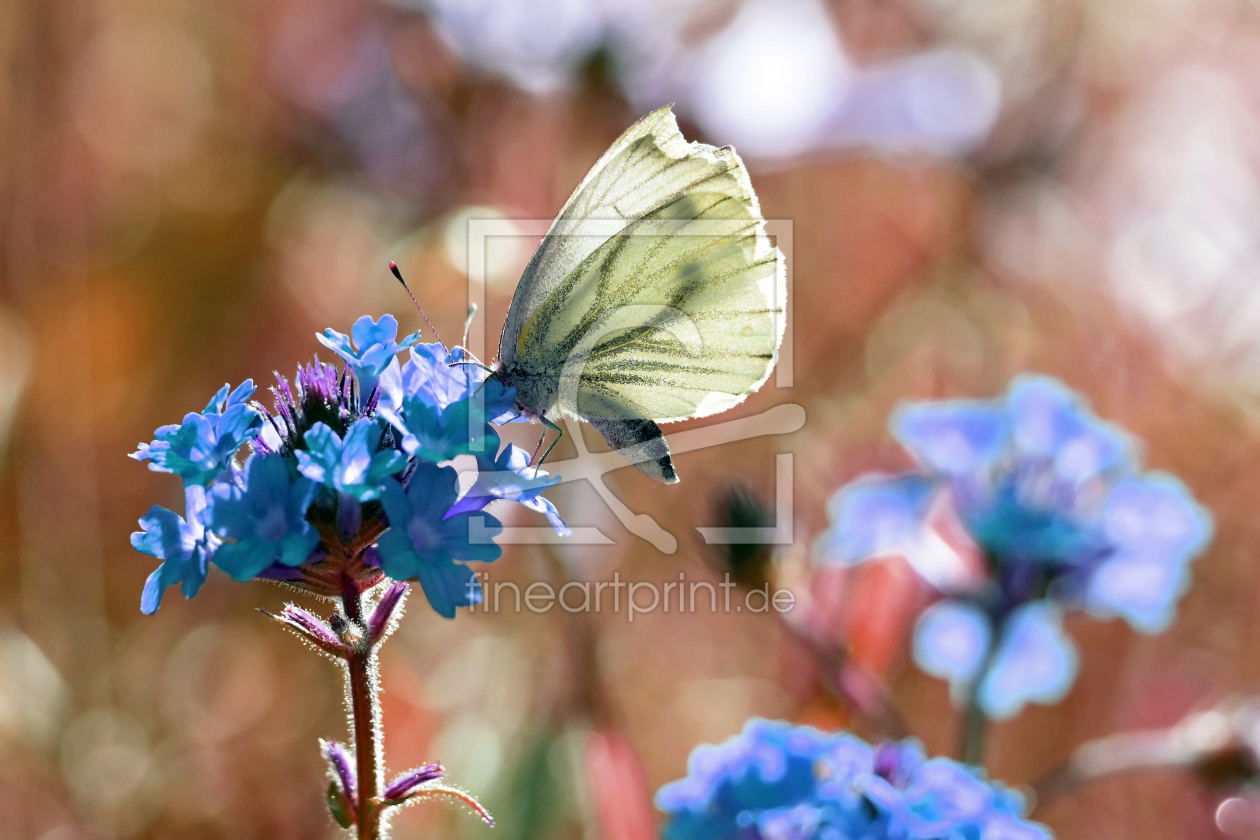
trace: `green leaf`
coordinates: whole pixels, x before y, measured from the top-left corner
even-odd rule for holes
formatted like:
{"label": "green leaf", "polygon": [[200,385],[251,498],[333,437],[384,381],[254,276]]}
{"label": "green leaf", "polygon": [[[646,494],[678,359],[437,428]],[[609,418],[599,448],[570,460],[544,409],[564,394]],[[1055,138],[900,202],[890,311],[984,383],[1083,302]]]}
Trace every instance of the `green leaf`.
{"label": "green leaf", "polygon": [[327,797],[327,801],[330,813],[339,826],[344,829],[349,829],[355,824],[352,807],[345,794],[334,780],[329,786]]}

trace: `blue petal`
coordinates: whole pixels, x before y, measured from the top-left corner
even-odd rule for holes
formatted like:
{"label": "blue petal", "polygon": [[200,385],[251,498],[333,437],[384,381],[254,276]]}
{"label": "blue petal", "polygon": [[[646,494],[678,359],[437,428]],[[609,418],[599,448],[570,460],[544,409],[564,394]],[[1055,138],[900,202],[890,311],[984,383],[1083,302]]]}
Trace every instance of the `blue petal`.
{"label": "blue petal", "polygon": [[[390,530],[381,535],[378,541],[378,555],[381,569],[393,580],[404,580],[417,578],[424,561],[416,551],[409,537],[403,528],[391,526]],[[389,498],[388,492],[381,497],[383,501]],[[396,519],[391,516],[391,523],[397,521],[406,521]]]}
{"label": "blue petal", "polygon": [[492,379],[485,382],[481,389],[472,396],[473,401],[480,399],[484,401],[484,416],[492,423],[499,425],[510,422],[522,417],[516,409],[516,389],[512,387],[506,387],[496,379]]}
{"label": "blue petal", "polygon": [[399,351],[398,345],[391,344],[382,345],[373,345],[361,350],[358,360],[352,364],[361,381],[361,387],[364,397],[375,387],[380,376],[396,359],[396,355]]}
{"label": "blue petal", "polygon": [[402,381],[401,368],[396,357],[391,359],[389,364],[380,374],[378,384],[379,390],[378,407],[390,409],[396,411],[401,407],[405,393]]}
{"label": "blue petal", "polygon": [[251,540],[247,540],[236,543],[226,543],[217,550],[214,558],[215,564],[235,580],[241,582],[251,580],[270,565],[278,553],[274,544]]}
{"label": "blue petal", "polygon": [[443,346],[436,344],[418,344],[411,348],[410,359],[402,368],[402,379],[404,391],[408,396],[417,396],[440,410],[455,402],[467,397],[471,391],[472,376],[467,367],[451,367],[450,362],[460,360]]}
{"label": "blue petal", "polygon": [[[230,389],[230,384],[226,383],[211,399],[201,413],[204,414],[220,414],[224,404],[228,397]],[[246,382],[252,385],[252,380],[246,380]]]}
{"label": "blue petal", "polygon": [[411,504],[403,487],[396,480],[390,479],[384,482],[380,498],[381,503],[391,524],[391,530],[385,533],[401,533],[406,523],[411,517]]}
{"label": "blue petal", "polygon": [[361,418],[352,425],[343,440],[323,423],[316,423],[304,436],[309,451],[296,451],[298,469],[305,477],[350,496],[361,503],[377,498],[381,480],[398,471],[405,465],[406,459],[401,453],[391,449],[377,452],[383,430],[374,418]]}
{"label": "blue petal", "polygon": [[483,598],[480,584],[473,572],[468,566],[446,559],[432,561],[421,564],[419,571],[419,581],[430,604],[436,612],[446,618],[451,619],[455,617],[457,608],[479,604]]}
{"label": "blue petal", "polygon": [[[374,449],[380,440],[381,430],[374,419],[360,418],[347,432],[344,442],[333,456],[336,473],[336,483],[338,487],[345,488],[362,483],[371,464],[372,454],[369,450]],[[376,439],[370,440],[374,432]]]}
{"label": "blue petal", "polygon": [[1009,430],[1005,416],[1001,410],[989,402],[959,401],[909,404],[899,407],[889,424],[893,434],[927,468],[953,478],[967,478],[990,468],[1006,448]]}
{"label": "blue petal", "polygon": [[956,695],[976,679],[988,655],[992,639],[992,631],[989,619],[975,606],[960,601],[946,600],[934,604],[922,613],[916,624],[913,645],[914,660],[924,672],[949,681]]}
{"label": "blue petal", "polygon": [[828,511],[832,527],[821,539],[820,551],[824,558],[847,564],[859,562],[870,557],[903,550],[916,540],[923,530],[923,522],[929,508],[935,485],[931,479],[917,474],[905,474],[899,476],[861,479],[843,488],[828,501]]}
{"label": "blue petal", "polygon": [[330,465],[335,462],[342,446],[342,439],[337,433],[324,423],[318,422],[304,433],[304,442],[311,457],[316,458],[325,465]]}
{"label": "blue petal", "polygon": [[904,801],[898,821],[908,829],[909,836],[922,838],[956,836],[952,830],[960,824],[982,819],[990,808],[993,800],[993,793],[990,787],[975,776],[971,768],[946,759],[937,758],[927,761],[917,772],[910,787],[903,793]]}
{"label": "blue petal", "polygon": [[169,585],[164,579],[165,563],[148,576],[142,591],[141,608],[143,614],[150,615],[156,612],[159,607],[162,596],[165,590]]}
{"label": "blue petal", "polygon": [[298,471],[311,480],[333,486],[331,472],[341,448],[341,440],[333,430],[322,422],[318,422],[305,432],[304,440],[308,450],[299,450],[294,453],[298,462]]}
{"label": "blue petal", "polygon": [[300,565],[319,542],[319,534],[305,519],[305,513],[321,486],[302,475],[291,481],[287,459],[279,455],[250,455],[245,468],[246,485],[244,489],[228,485],[217,485],[212,488],[213,505],[210,509],[211,523],[215,532],[232,541],[219,549],[214,558],[216,563],[238,581],[250,579],[277,561],[287,565]]}
{"label": "blue petal", "polygon": [[488,378],[482,369],[474,365],[454,363],[469,361],[464,348],[456,347],[449,351],[440,344],[419,344],[412,348],[410,359],[402,370],[403,389],[406,395],[418,397],[440,410],[467,398],[481,408],[481,417],[490,422],[501,423],[514,416],[515,388],[505,388],[496,378]]}
{"label": "blue petal", "polygon": [[1125,551],[1150,557],[1184,557],[1197,553],[1207,544],[1212,532],[1211,515],[1195,502],[1183,483],[1168,474],[1152,473],[1140,478],[1117,482],[1109,496],[1104,513],[1104,527],[1106,535],[1111,542]]}
{"label": "blue petal", "polygon": [[194,549],[190,557],[185,562],[180,570],[178,581],[181,585],[181,592],[186,599],[193,599],[206,580],[211,555],[204,543],[199,543]]}
{"label": "blue petal", "polygon": [[1162,559],[1122,553],[1110,559],[1094,571],[1088,581],[1084,598],[1086,610],[1100,618],[1122,617],[1139,632],[1154,634],[1166,630],[1175,619],[1177,600],[1190,583],[1187,563],[1171,558]]}
{"label": "blue petal", "polygon": [[453,502],[458,490],[458,475],[454,469],[421,462],[414,471],[406,489],[406,496],[414,514],[421,514],[431,519],[435,523],[440,523],[443,514]]}
{"label": "blue petal", "polygon": [[153,443],[141,446],[131,457],[150,461],[150,470],[178,473],[187,485],[210,483],[229,467],[232,457],[245,442],[257,435],[263,423],[262,416],[253,406],[243,403],[231,404],[232,398],[253,393],[253,384],[248,380],[229,396],[226,384],[215,396],[205,414],[188,413],[180,425],[169,425],[158,428]]}
{"label": "blue petal", "polygon": [[214,439],[222,450],[220,454],[223,459],[230,456],[261,429],[264,420],[255,407],[248,404],[229,405],[219,419],[214,432]]}
{"label": "blue petal", "polygon": [[398,322],[391,314],[385,314],[376,322],[369,316],[363,316],[356,321],[351,332],[355,345],[362,351],[374,345],[383,345],[392,344],[398,330]]}
{"label": "blue petal", "polygon": [[252,379],[247,379],[227,396],[225,410],[229,409],[239,404],[245,404],[255,391],[256,389]]}
{"label": "blue petal", "polygon": [[304,534],[315,531],[305,518],[306,513],[319,491],[319,485],[303,477],[297,477],[288,488],[286,510],[291,530]]}
{"label": "blue petal", "polygon": [[462,455],[495,450],[498,446],[497,432],[487,423],[483,422],[470,430],[469,401],[465,400],[440,409],[420,396],[404,398],[402,414],[383,408],[379,410],[380,415],[403,434],[402,446],[406,452],[419,458],[437,463]]}
{"label": "blue petal", "polygon": [[316,334],[316,339],[333,351],[345,361],[350,362],[356,360],[357,356],[352,347],[349,337],[328,327],[323,334]]}
{"label": "blue petal", "polygon": [[138,551],[162,559],[170,559],[182,557],[190,550],[192,541],[182,517],[167,509],[154,505],[139,522],[144,531],[131,534],[131,545]]}
{"label": "blue petal", "polygon": [[461,512],[484,509],[491,501],[498,499],[524,503],[535,499],[547,488],[558,484],[561,478],[529,466],[529,455],[522,449],[509,443],[496,457],[478,456],[477,461],[478,469],[475,483],[446,515],[451,516]]}
{"label": "blue petal", "polygon": [[206,549],[202,545],[198,545],[182,558],[167,560],[147,578],[142,592],[141,609],[144,614],[153,614],[159,607],[164,591],[171,586],[180,585],[184,598],[191,599],[195,596],[206,579],[209,559]]}
{"label": "blue petal", "polygon": [[1057,473],[1065,481],[1076,484],[1083,482],[1129,460],[1131,451],[1127,436],[1116,427],[1098,420],[1083,404],[1076,395],[1054,379],[1038,376],[1020,377],[1013,385],[1008,397],[1012,437],[1020,451],[1032,457],[1053,459]]}
{"label": "blue petal", "polygon": [[286,504],[290,482],[290,475],[286,459],[280,456],[269,456],[251,455],[246,464],[245,471],[247,479],[245,492],[247,498],[260,508]]}
{"label": "blue petal", "polygon": [[1167,475],[1153,474],[1117,483],[1109,499],[1104,514],[1104,529],[1115,553],[1088,578],[1084,597],[1086,609],[1100,617],[1121,616],[1140,632],[1155,633],[1165,630],[1175,618],[1176,602],[1189,584],[1188,564],[1210,539],[1212,528],[1210,515],[1196,504],[1182,483]]}
{"label": "blue petal", "polygon": [[559,536],[566,537],[571,536],[571,530],[559,515],[558,510],[552,502],[544,497],[539,496],[532,499],[520,501],[522,505],[530,509],[543,514],[547,519]]}
{"label": "blue petal", "polygon": [[[502,525],[496,518],[486,513],[475,512],[459,515],[443,521],[438,529],[442,539],[440,546],[443,551],[453,558],[461,561],[492,562],[501,555],[502,548],[492,540],[502,532]],[[478,541],[473,541],[474,516],[476,523]]]}
{"label": "blue petal", "polygon": [[979,687],[978,702],[987,715],[998,720],[1014,716],[1029,702],[1052,704],[1062,699],[1074,681],[1078,665],[1078,657],[1073,644],[1062,628],[1062,615],[1058,607],[1047,601],[1037,601],[1014,610],[1004,625],[997,652],[990,668]]}
{"label": "blue petal", "polygon": [[773,838],[777,840],[815,840],[819,835],[820,828],[825,822],[827,812],[825,808],[809,804],[801,804],[794,807],[775,808],[762,811],[755,821],[758,837]]}
{"label": "blue petal", "polygon": [[132,545],[138,550],[158,557],[166,561],[147,578],[142,595],[141,610],[149,615],[158,608],[165,589],[179,584],[186,598],[193,598],[206,579],[209,557],[217,541],[205,534],[204,513],[206,506],[206,494],[204,488],[193,484],[185,489],[187,521],[170,511],[154,506],[140,522],[145,531],[132,534]]}
{"label": "blue petal", "polygon": [[[278,561],[282,566],[296,567],[305,563],[318,544],[320,539],[318,532],[315,528],[307,523],[301,523],[278,543],[278,550],[268,558],[268,562],[263,568],[271,564],[272,560]],[[257,576],[263,569],[258,569],[253,576]]]}

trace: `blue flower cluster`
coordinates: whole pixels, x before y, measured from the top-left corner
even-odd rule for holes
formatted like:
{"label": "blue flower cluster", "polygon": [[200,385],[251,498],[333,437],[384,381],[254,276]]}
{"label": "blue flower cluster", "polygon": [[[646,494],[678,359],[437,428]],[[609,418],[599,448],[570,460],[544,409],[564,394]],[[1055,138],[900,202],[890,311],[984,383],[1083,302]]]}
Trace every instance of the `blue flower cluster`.
{"label": "blue flower cluster", "polygon": [[[1062,627],[1063,610],[1080,607],[1101,618],[1122,617],[1140,632],[1159,633],[1174,620],[1177,600],[1188,584],[1189,564],[1211,538],[1211,520],[1179,480],[1167,474],[1142,472],[1133,442],[1123,431],[1096,418],[1077,396],[1053,379],[1027,375],[1016,380],[1005,397],[990,401],[950,401],[909,404],[898,410],[890,423],[893,434],[916,458],[923,469],[902,475],[866,477],[845,487],[828,502],[832,526],[819,545],[820,557],[849,564],[880,555],[900,554],[947,597],[921,615],[914,638],[914,658],[925,671],[950,681],[957,700],[972,693],[985,714],[998,718],[1013,716],[1029,701],[1049,703],[1060,700],[1075,679],[1078,654]],[[979,579],[970,581],[936,527],[942,520],[960,523],[985,563]]]}
{"label": "blue flower cluster", "polygon": [[[277,374],[274,413],[251,400],[255,388],[250,380],[233,390],[225,386],[202,412],[187,415],[181,425],[163,427],[131,457],[149,462],[150,469],[178,474],[185,481],[186,517],[155,505],[139,522],[143,530],[132,535],[133,547],[164,561],[146,582],[141,605],[145,613],[155,612],[166,588],[176,585],[191,599],[205,580],[211,561],[236,580],[274,578],[320,595],[338,598],[351,584],[362,592],[385,579],[418,579],[433,609],[451,619],[457,608],[481,602],[480,586],[466,562],[496,560],[501,550],[492,540],[502,526],[484,510],[493,500],[517,501],[546,515],[560,534],[569,533],[553,505],[539,494],[560,480],[529,468],[526,456],[510,444],[502,453],[494,424],[512,419],[516,393],[475,367],[451,364],[463,360],[462,347],[449,352],[439,344],[420,345],[418,332],[396,341],[398,322],[389,315],[357,320],[349,337],[330,329],[317,338],[345,361],[343,373],[318,361],[299,367],[293,386]],[[476,480],[462,494],[456,470],[443,464],[463,454],[477,463]],[[235,457],[247,443],[251,451],[242,466]],[[405,366],[397,358],[402,351],[411,351]]]}
{"label": "blue flower cluster", "polygon": [[670,816],[662,833],[666,840],[913,840],[917,838],[956,838],[970,840],[1049,840],[1051,834],[1041,825],[1024,820],[1025,803],[1021,794],[986,779],[980,770],[943,758],[927,759],[918,741],[888,742],[874,747],[847,733],[828,734],[809,727],[752,718],[741,734],[717,746],[700,746],[690,754],[687,777],[664,786],[657,794],[656,805]]}

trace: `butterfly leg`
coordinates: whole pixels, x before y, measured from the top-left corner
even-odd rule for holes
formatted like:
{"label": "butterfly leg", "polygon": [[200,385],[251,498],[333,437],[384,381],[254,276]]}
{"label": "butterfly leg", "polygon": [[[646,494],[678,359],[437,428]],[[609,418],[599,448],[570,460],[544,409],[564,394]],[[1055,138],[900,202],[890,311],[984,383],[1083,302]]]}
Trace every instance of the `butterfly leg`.
{"label": "butterfly leg", "polygon": [[545,427],[544,434],[544,438],[548,429],[557,432],[557,436],[548,447],[539,461],[535,466],[535,477],[544,462],[564,434],[563,428],[545,417],[540,417]]}
{"label": "butterfly leg", "polygon": [[540,451],[543,443],[545,440],[547,432],[545,427],[539,441],[530,457],[528,463],[532,464]]}

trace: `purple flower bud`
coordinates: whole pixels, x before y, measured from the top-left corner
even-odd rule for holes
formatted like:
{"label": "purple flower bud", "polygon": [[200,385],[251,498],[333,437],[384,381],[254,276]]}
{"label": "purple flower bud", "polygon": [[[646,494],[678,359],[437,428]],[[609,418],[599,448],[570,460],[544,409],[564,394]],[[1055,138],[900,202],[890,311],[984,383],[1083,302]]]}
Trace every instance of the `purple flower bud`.
{"label": "purple flower bud", "polygon": [[445,775],[445,770],[441,765],[436,763],[415,768],[400,775],[386,788],[383,798],[387,800],[400,800],[415,792],[418,787],[428,782],[441,778]]}
{"label": "purple flower bud", "polygon": [[327,741],[321,740],[321,751],[330,768],[350,802],[357,807],[356,800],[356,783],[355,774],[343,745],[336,741]]}
{"label": "purple flower bud", "polygon": [[399,581],[394,583],[383,596],[370,617],[368,626],[370,643],[375,644],[382,638],[388,627],[391,619],[399,606],[408,589],[408,585],[404,582]]}
{"label": "purple flower bud", "polygon": [[283,609],[281,615],[282,619],[310,637],[315,641],[331,647],[339,648],[343,646],[341,642],[328,625],[316,616],[305,610],[289,603]]}

